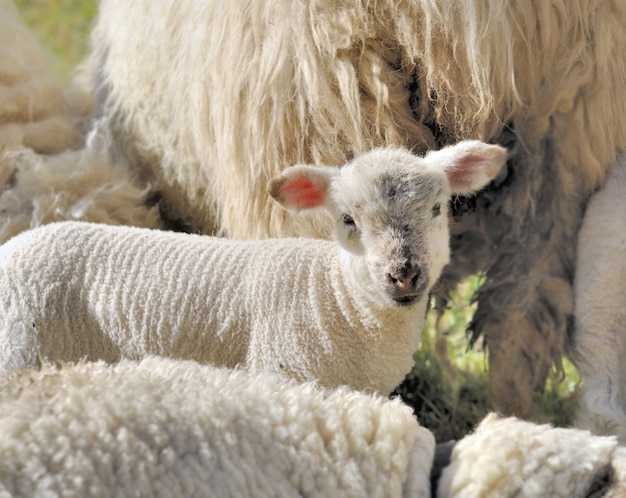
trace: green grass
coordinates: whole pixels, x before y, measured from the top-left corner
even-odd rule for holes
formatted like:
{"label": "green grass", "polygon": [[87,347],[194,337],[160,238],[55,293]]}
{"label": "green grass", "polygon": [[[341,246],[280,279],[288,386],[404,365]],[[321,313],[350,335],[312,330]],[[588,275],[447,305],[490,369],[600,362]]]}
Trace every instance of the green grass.
{"label": "green grass", "polygon": [[75,66],[82,60],[88,49],[88,35],[97,10],[96,0],[14,0],[24,24],[36,32],[45,47],[52,61],[54,71],[60,82],[67,83]]}
{"label": "green grass", "polygon": [[[486,392],[487,362],[485,353],[478,348],[468,351],[468,342],[465,331],[474,309],[470,300],[480,281],[475,276],[463,283],[453,297],[452,305],[437,325],[434,311],[429,314],[420,349],[415,355],[416,366],[398,391],[407,402],[413,406],[420,421],[434,432],[438,440],[458,439],[468,432],[488,411]],[[72,69],[83,59],[88,47],[88,34],[97,9],[96,1],[62,0],[15,0],[24,23],[38,34],[54,62],[54,69],[62,83],[69,81]],[[566,361],[564,365],[566,375],[563,381],[553,378],[548,381],[545,394],[536,400],[543,419],[564,426],[570,423],[573,415],[578,377],[574,367]],[[443,345],[447,348],[447,362],[441,363],[435,350]]]}

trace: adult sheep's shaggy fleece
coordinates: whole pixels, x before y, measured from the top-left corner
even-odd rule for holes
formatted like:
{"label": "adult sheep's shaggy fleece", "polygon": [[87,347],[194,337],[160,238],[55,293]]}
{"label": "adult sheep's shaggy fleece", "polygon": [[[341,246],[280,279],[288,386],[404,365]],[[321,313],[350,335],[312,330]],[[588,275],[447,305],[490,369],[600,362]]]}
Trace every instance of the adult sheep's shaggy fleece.
{"label": "adult sheep's shaggy fleece", "polygon": [[[85,66],[84,81],[92,81],[98,117],[110,134],[112,156],[142,175],[158,192],[162,223],[204,232],[220,231],[236,238],[294,235],[328,236],[330,224],[322,216],[305,225],[274,207],[265,191],[266,180],[293,163],[345,164],[347,158],[379,144],[403,145],[420,152],[470,138],[507,144],[511,151],[506,173],[476,200],[476,218],[458,226],[451,266],[441,282],[451,285],[464,272],[486,269],[487,281],[478,294],[478,306],[472,325],[475,339],[482,332],[487,341],[490,365],[489,391],[494,407],[505,413],[529,414],[533,391],[542,389],[552,363],[559,364],[573,320],[572,282],[577,233],[584,203],[615,162],[616,151],[626,145],[626,2],[619,0],[407,0],[335,1],[195,0],[102,0],[92,39],[93,53]],[[5,188],[20,192],[20,176]],[[12,213],[0,199],[0,212]],[[63,198],[55,208],[65,213]],[[447,297],[444,284],[439,297]]]}
{"label": "adult sheep's shaggy fleece", "polygon": [[[38,153],[49,154],[61,152],[80,145],[81,137],[70,111],[68,103],[60,87],[49,74],[49,66],[37,39],[19,20],[18,12],[11,0],[0,0],[0,152],[3,147],[17,148],[23,146],[27,147]],[[2,178],[3,184],[8,179]]]}
{"label": "adult sheep's shaggy fleece", "polygon": [[138,363],[123,361],[111,367],[99,362],[59,368],[47,366],[0,379],[0,496],[164,496],[267,497],[271,496],[430,497],[429,474],[434,452],[434,437],[417,423],[410,409],[399,401],[342,390],[326,391],[312,383],[298,385],[270,375],[257,375],[161,358],[150,358]]}

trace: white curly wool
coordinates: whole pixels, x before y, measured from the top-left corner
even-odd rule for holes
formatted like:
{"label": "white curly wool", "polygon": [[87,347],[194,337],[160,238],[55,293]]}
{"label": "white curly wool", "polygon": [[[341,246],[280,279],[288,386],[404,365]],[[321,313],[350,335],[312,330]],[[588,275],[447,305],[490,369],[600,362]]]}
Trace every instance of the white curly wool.
{"label": "white curly wool", "polygon": [[579,234],[577,262],[574,288],[576,307],[575,355],[583,386],[578,424],[600,434],[616,434],[622,443],[626,443],[626,155],[622,155],[616,167],[609,176],[604,187],[590,199]]}
{"label": "white curly wool", "polygon": [[340,389],[328,392],[311,383],[297,384],[274,376],[253,374],[161,358],[150,358],[138,363],[123,361],[111,367],[99,362],[54,368],[46,365],[41,371],[29,370],[0,378],[0,496],[28,497],[41,496],[267,497],[271,496],[430,497],[429,473],[434,451],[434,437],[417,423],[410,409],[398,399],[390,400]]}
{"label": "white curly wool", "polygon": [[[453,450],[450,463],[442,473],[437,492],[438,498],[535,498],[539,497],[568,498],[595,496],[590,494],[591,490],[611,488],[615,493],[624,491],[624,459],[626,455],[623,449],[619,447],[615,438],[594,436],[587,431],[552,427],[548,425],[539,425],[513,418],[500,418],[495,414],[489,414],[479,425],[475,431],[458,442]],[[622,493],[601,496],[624,496]]]}
{"label": "white curly wool", "polygon": [[90,120],[93,87],[89,85],[87,75],[78,78],[72,89],[64,92],[52,75],[51,66],[45,55],[45,49],[34,34],[21,23],[16,7],[11,0],[0,0],[0,243],[22,231],[46,223],[69,219],[87,219],[93,222],[159,227],[161,221],[155,202],[149,202],[152,186],[134,170],[128,164],[115,149],[107,128],[106,120]]}
{"label": "white curly wool", "polygon": [[112,153],[110,139],[102,121],[96,121],[82,149],[69,150],[56,154],[39,154],[27,147],[19,147],[13,150],[0,151],[0,184],[6,187],[0,187],[0,242],[4,242],[24,230],[55,221],[85,219],[112,224],[127,224],[145,227],[158,228],[161,224],[158,207],[147,202],[151,192],[150,184],[136,177],[124,160]]}

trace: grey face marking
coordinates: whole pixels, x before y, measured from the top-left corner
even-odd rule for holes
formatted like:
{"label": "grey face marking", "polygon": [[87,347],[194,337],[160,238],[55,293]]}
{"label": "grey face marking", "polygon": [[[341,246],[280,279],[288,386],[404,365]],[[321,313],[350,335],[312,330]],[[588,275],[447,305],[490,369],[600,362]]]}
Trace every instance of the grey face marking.
{"label": "grey face marking", "polygon": [[408,175],[398,175],[384,174],[380,176],[377,187],[381,198],[389,201],[390,206],[397,205],[397,206],[411,204],[424,204],[428,203],[429,199],[434,199],[441,190],[439,178],[427,174],[421,175],[417,178],[412,178]]}
{"label": "grey face marking", "polygon": [[406,179],[398,176],[387,174],[383,174],[379,180],[379,190],[382,198],[392,199],[398,196],[402,197],[407,195],[408,187]]}

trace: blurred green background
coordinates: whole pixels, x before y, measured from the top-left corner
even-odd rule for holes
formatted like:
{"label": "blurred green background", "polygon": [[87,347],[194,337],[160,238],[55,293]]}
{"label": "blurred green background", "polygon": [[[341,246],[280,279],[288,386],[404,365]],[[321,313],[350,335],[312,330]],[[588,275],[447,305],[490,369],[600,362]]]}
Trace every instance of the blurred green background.
{"label": "blurred green background", "polygon": [[[421,422],[435,432],[438,440],[459,438],[470,430],[488,411],[486,392],[487,359],[485,353],[478,349],[468,351],[465,330],[473,312],[472,296],[480,281],[480,277],[474,277],[461,284],[449,308],[438,322],[435,311],[429,314],[420,349],[416,354],[416,366],[405,382],[397,391],[414,409]],[[14,0],[20,12],[23,22],[37,33],[52,59],[54,70],[62,84],[67,83],[75,66],[81,61],[88,49],[88,35],[97,10],[97,1],[91,0]],[[545,394],[537,398],[541,419],[560,425],[567,425],[571,422],[575,406],[578,377],[574,367],[565,361],[565,379],[560,379],[555,376],[549,380]]]}
{"label": "blurred green background", "polygon": [[97,2],[93,0],[13,0],[19,11],[23,23],[35,31],[51,57],[54,72],[63,84],[69,80],[73,69],[82,59],[88,50],[88,37],[92,22],[97,12]]}

